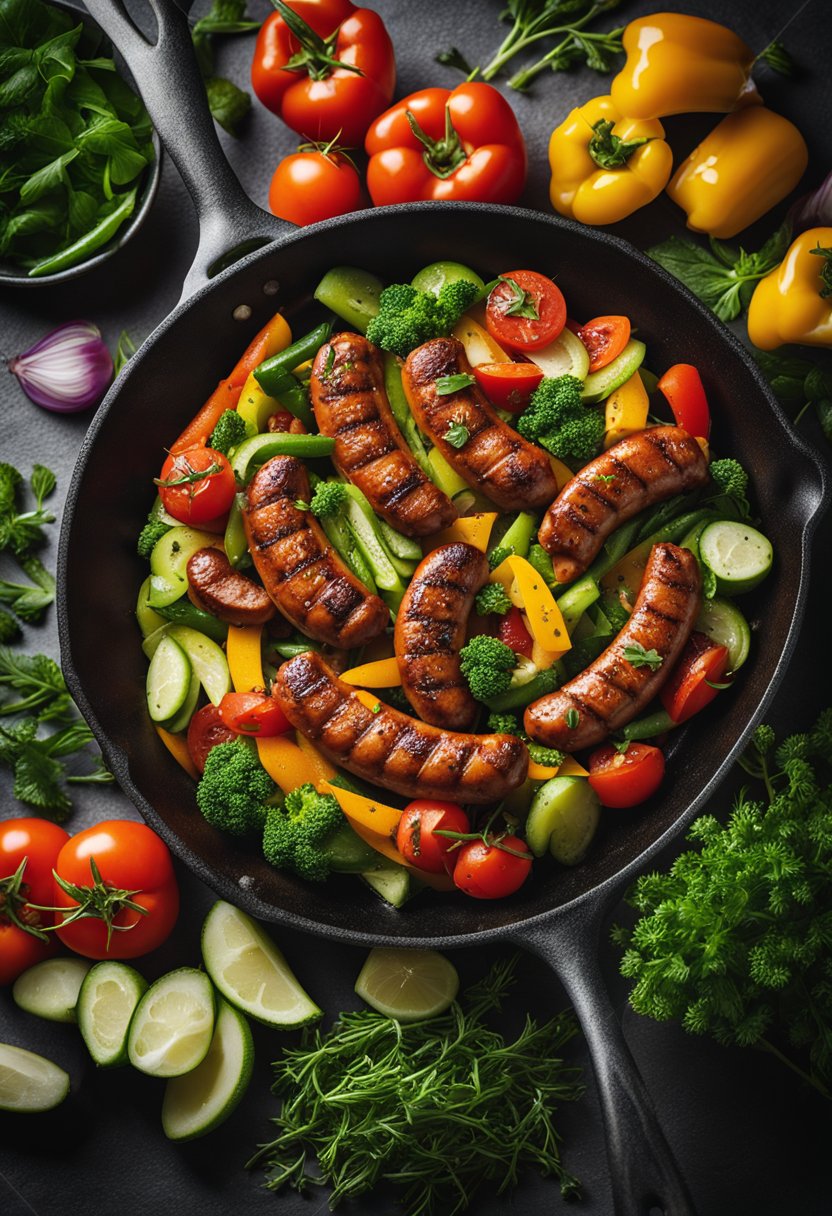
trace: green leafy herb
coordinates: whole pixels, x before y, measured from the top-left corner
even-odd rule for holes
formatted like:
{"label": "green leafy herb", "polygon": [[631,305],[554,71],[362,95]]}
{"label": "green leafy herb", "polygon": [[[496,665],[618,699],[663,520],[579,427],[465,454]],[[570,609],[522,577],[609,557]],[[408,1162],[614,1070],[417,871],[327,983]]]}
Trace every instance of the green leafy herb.
{"label": "green leafy herb", "polygon": [[773,39],[756,57],[755,63],[762,62],[780,74],[789,77],[795,75],[796,71],[795,61],[782,42]]}
{"label": "green leafy herb", "polygon": [[563,1196],[577,1195],[579,1183],[563,1169],[554,1119],[555,1105],[581,1095],[578,1070],[563,1063],[561,1050],[577,1031],[573,1016],[564,1012],[541,1026],[528,1015],[517,1038],[510,1042],[486,1020],[499,1011],[513,978],[513,962],[499,963],[444,1014],[416,1023],[402,1023],[369,1009],[343,1013],[329,1031],[306,1030],[300,1047],[287,1048],[275,1066],[274,1092],[282,1102],[274,1140],[262,1146],[250,1164],[265,1165],[269,1190],[290,1186],[302,1193],[321,1185],[331,1186],[330,1207],[366,1194],[383,1183],[392,1184],[407,1216],[456,1216],[483,1186],[502,1195],[517,1184],[523,1170],[531,1166],[558,1179]]}
{"label": "green leafy herb", "polygon": [[444,436],[445,441],[455,448],[460,449],[465,445],[470,437],[470,433],[466,425],[462,422],[458,420],[453,420]]}
{"label": "green leafy herb", "polygon": [[435,390],[438,396],[443,396],[450,395],[468,387],[475,383],[475,378],[471,375],[467,373],[459,373],[440,377],[435,382]]}
{"label": "green leafy herb", "polygon": [[130,336],[126,330],[122,330],[119,337],[114,358],[114,375],[118,375],[124,366],[136,351],[136,347]]}
{"label": "green leafy herb", "polygon": [[[40,737],[38,721],[31,717],[0,725],[0,763],[11,769],[14,775],[13,793],[15,798],[41,812],[49,813],[57,822],[62,821],[73,806],[66,786],[70,783],[92,783],[111,782],[114,778],[103,766],[100,756],[85,750],[93,740],[92,732],[84,721],[74,721],[45,737]],[[92,770],[79,774],[72,771],[67,761],[78,755],[92,761]]]}
{"label": "green leafy herb", "polygon": [[215,37],[250,33],[259,29],[261,22],[245,18],[246,0],[214,0],[208,13],[196,22],[192,30],[192,37],[198,61],[205,83],[209,107],[214,118],[230,135],[236,136],[241,123],[251,108],[251,96],[232,82],[216,75],[213,41]]}
{"label": "green leafy herb", "polygon": [[14,652],[6,646],[0,646],[0,698],[4,690],[9,689],[20,695],[18,699],[0,700],[0,716],[15,714],[32,714],[42,721],[62,719],[71,714],[72,702],[60,669],[53,660],[42,654],[31,656]]}
{"label": "green leafy herb", "polygon": [[818,294],[825,299],[832,295],[832,247],[822,247],[819,242],[815,248],[810,251],[811,254],[825,258],[824,262],[819,272],[820,277],[824,285]]}
{"label": "green leafy herb", "polygon": [[579,726],[580,720],[580,715],[578,711],[572,708],[565,713],[564,720],[567,726],[571,730],[575,730]]}
{"label": "green leafy herb", "polygon": [[588,145],[588,152],[597,166],[606,169],[615,169],[624,166],[636,150],[651,141],[654,137],[642,137],[625,141],[613,133],[614,124],[611,120],[601,119],[592,125],[593,135]]}
{"label": "green leafy herb", "polygon": [[635,668],[649,667],[651,671],[656,671],[663,664],[663,657],[653,648],[647,651],[641,643],[636,642],[625,646],[622,652],[623,658]]}
{"label": "green leafy herb", "polygon": [[222,465],[214,462],[204,469],[199,470],[192,467],[184,455],[179,463],[182,471],[177,476],[166,479],[154,478],[154,484],[160,487],[167,488],[190,484],[193,484],[222,472]]}
{"label": "green leafy herb", "polygon": [[630,740],[621,740],[619,741],[613,740],[612,745],[617,753],[624,755],[626,754],[630,746]]}
{"label": "green leafy herb", "polygon": [[600,482],[609,483],[616,479],[616,474],[610,474],[608,475],[595,475],[593,479]]}
{"label": "green leafy herb", "polygon": [[7,552],[31,582],[25,583],[0,579],[0,602],[9,605],[22,620],[37,621],[54,599],[55,581],[32,551],[46,541],[43,525],[54,522],[55,516],[44,508],[44,500],[54,492],[56,481],[54,473],[43,465],[34,465],[28,488],[36,501],[34,509],[22,510],[20,499],[24,481],[19,471],[10,464],[0,462],[0,552]]}
{"label": "green leafy herb", "polygon": [[501,311],[504,315],[521,317],[535,320],[539,319],[539,314],[533,297],[530,292],[526,291],[512,278],[505,276],[500,276],[500,281],[508,285],[512,293],[511,301],[506,305],[501,307]]}

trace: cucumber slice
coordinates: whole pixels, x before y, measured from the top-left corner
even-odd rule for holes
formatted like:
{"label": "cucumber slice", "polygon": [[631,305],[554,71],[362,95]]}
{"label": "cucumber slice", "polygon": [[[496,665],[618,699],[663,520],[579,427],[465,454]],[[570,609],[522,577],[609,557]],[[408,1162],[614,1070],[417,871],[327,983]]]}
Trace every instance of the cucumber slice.
{"label": "cucumber slice", "polygon": [[268,460],[277,455],[288,455],[303,459],[330,456],[334,449],[335,440],[327,436],[316,434],[268,433],[256,435],[244,441],[235,451],[231,463],[238,484],[246,485],[259,467]]}
{"label": "cucumber slice", "polygon": [[246,1014],[265,1024],[290,1029],[318,1020],[323,1013],[298,983],[281,952],[255,921],[238,909],[223,901],[217,901],[209,912],[202,928],[202,952],[207,972],[224,998]]}
{"label": "cucumber slice", "polygon": [[391,555],[399,558],[407,562],[419,563],[423,556],[421,545],[417,541],[402,534],[392,527],[385,521],[380,518],[379,523],[380,529]]}
{"label": "cucumber slice", "polygon": [[59,1105],[69,1093],[70,1077],[63,1069],[46,1058],[22,1048],[0,1042],[0,1109],[17,1113],[38,1113],[50,1110]]}
{"label": "cucumber slice", "polygon": [[168,637],[180,646],[187,656],[192,668],[212,704],[218,705],[225,694],[231,690],[231,679],[227,659],[220,646],[202,633],[195,629],[180,625],[169,626]]}
{"label": "cucumber slice", "polygon": [[605,367],[586,376],[582,396],[585,404],[593,404],[603,400],[624,383],[638,370],[646,354],[646,345],[637,339],[631,338],[621,353]]}
{"label": "cucumber slice", "polygon": [[716,579],[718,593],[730,596],[741,594],[756,587],[770,572],[773,561],[773,550],[769,539],[748,524],[732,521],[716,521],[704,529],[699,540],[700,561],[712,572]]}
{"label": "cucumber slice", "polygon": [[733,674],[744,664],[750,651],[751,635],[748,623],[738,608],[729,600],[718,598],[704,600],[694,628],[706,634],[715,642],[728,648],[729,656],[729,669]]}
{"label": "cucumber slice", "polygon": [[555,378],[566,374],[571,375],[582,381],[588,379],[590,359],[586,348],[579,338],[568,329],[564,329],[554,342],[540,350],[528,353],[528,358],[541,369],[546,377]]}
{"label": "cucumber slice", "polygon": [[380,531],[379,522],[365,496],[357,487],[347,483],[348,496],[345,506],[345,518],[352,532],[359,550],[372,571],[377,587],[390,593],[395,606],[400,602],[405,590],[399,574],[391,561]]}
{"label": "cucumber slice", "polygon": [[538,525],[538,517],[530,512],[519,512],[514,519],[509,521],[508,526],[502,533],[497,533],[498,539],[488,547],[491,549],[509,547],[516,556],[527,557],[532,539],[536,532]]}
{"label": "cucumber slice", "polygon": [[130,1023],[137,1006],[148,987],[147,981],[133,968],[121,962],[107,960],[95,964],[88,972],[81,986],[76,1010],[79,1029],[95,1064],[100,1067],[113,1067],[127,1063],[127,1040]]}
{"label": "cucumber slice", "polygon": [[584,857],[595,834],[600,820],[600,801],[585,778],[574,776],[555,776],[541,786],[533,798],[525,826],[525,840],[536,857],[543,856],[547,849],[562,864],[575,865]]}
{"label": "cucumber slice", "polygon": [[214,534],[181,525],[173,528],[159,539],[151,552],[150,559],[151,576],[148,603],[154,608],[166,606],[179,598],[187,591],[188,585],[186,571],[188,561],[193,554],[203,548],[210,547],[218,540]]}
{"label": "cucumber slice", "polygon": [[161,724],[169,733],[174,734],[186,731],[199,701],[201,686],[197,673],[192,669],[189,687],[184,701],[181,707],[173,717]]}
{"label": "cucumber slice", "polygon": [[485,289],[485,283],[481,277],[468,267],[463,264],[453,261],[440,261],[431,264],[420,270],[412,279],[412,286],[418,290],[438,297],[443,285],[463,280],[473,283],[482,296]]}
{"label": "cucumber slice", "polygon": [[700,561],[700,540],[702,533],[709,524],[709,520],[704,520],[693,526],[684,536],[679,543],[681,547],[687,549]]}
{"label": "cucumber slice", "polygon": [[194,968],[183,967],[161,977],[148,989],[139,1002],[130,1024],[128,1036],[128,1061],[140,1071],[152,1076],[163,1077],[179,1076],[196,1068],[206,1056],[211,1044],[215,1019],[215,994],[208,976]]}
{"label": "cucumber slice", "polygon": [[90,961],[73,957],[49,959],[30,967],[19,976],[13,985],[12,994],[15,1003],[25,1011],[51,1021],[73,1024],[76,1020],[76,1007],[83,982],[92,965]]}
{"label": "cucumber slice", "polygon": [[361,873],[361,879],[387,903],[396,908],[403,906],[406,901],[410,896],[412,891],[411,876],[408,870],[392,863],[375,870],[366,870]]}
{"label": "cucumber slice", "polygon": [[456,472],[443,455],[438,447],[433,447],[428,454],[428,461],[430,468],[430,475],[435,484],[447,495],[452,498],[457,494],[469,488],[467,482]]}
{"label": "cucumber slice", "polygon": [[171,604],[159,608],[156,613],[162,624],[182,625],[193,629],[219,644],[226,642],[229,624],[195,606],[186,595]]}
{"label": "cucumber slice", "polygon": [[136,608],[136,617],[143,639],[147,637],[165,624],[165,619],[149,605],[148,598],[150,591],[151,579],[149,575],[142,583],[138,594]]}
{"label": "cucumber slice", "polygon": [[351,571],[368,590],[372,594],[377,594],[377,586],[371,570],[359,549],[354,536],[345,519],[339,515],[326,517],[318,521],[330,543]]}
{"label": "cucumber slice", "polygon": [[326,843],[326,850],[333,871],[361,873],[371,870],[379,855],[372,847],[359,837],[346,820],[343,825],[338,827],[328,839]]}
{"label": "cucumber slice", "polygon": [[169,1139],[179,1141],[191,1140],[207,1134],[226,1120],[240,1102],[251,1080],[254,1061],[254,1048],[251,1030],[245,1018],[235,1009],[220,998],[213,1037],[207,1055],[195,1069],[185,1075],[172,1078],[166,1085],[161,1114],[163,1130]]}
{"label": "cucumber slice", "polygon": [[377,315],[379,308],[379,297],[383,288],[382,281],[369,272],[359,268],[340,266],[332,269],[324,275],[314,293],[314,298],[335,313],[357,331],[364,334],[372,318]]}
{"label": "cucumber slice", "polygon": [[146,690],[148,709],[153,722],[163,723],[174,717],[182,707],[188,697],[191,688],[192,668],[184,649],[168,636],[161,636],[151,660],[147,675]]}

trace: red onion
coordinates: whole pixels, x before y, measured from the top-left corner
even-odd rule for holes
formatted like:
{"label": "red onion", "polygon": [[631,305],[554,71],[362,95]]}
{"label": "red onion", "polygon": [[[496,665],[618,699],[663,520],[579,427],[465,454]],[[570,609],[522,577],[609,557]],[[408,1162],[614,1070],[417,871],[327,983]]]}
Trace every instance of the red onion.
{"label": "red onion", "polygon": [[832,172],[830,172],[818,188],[797,200],[790,210],[787,217],[791,223],[793,236],[811,228],[832,226]]}
{"label": "red onion", "polygon": [[42,338],[28,350],[8,361],[8,368],[18,379],[23,390],[32,401],[50,411],[68,413],[79,412],[99,402],[113,378],[113,361],[96,324],[84,321],[76,321],[63,324]]}

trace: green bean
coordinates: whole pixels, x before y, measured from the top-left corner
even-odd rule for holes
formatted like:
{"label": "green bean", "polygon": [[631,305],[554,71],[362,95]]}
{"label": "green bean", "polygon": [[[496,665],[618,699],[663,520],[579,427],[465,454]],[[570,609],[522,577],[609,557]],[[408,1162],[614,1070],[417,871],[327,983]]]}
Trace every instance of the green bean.
{"label": "green bean", "polygon": [[267,359],[254,370],[254,375],[262,390],[270,396],[277,398],[279,389],[286,375],[303,363],[314,356],[330,335],[331,325],[327,322],[321,324],[288,347]]}

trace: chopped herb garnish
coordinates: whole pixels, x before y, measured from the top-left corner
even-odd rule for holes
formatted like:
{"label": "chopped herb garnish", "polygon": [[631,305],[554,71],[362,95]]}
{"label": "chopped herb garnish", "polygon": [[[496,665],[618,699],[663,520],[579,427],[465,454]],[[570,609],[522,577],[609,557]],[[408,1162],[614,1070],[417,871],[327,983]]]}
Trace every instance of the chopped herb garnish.
{"label": "chopped herb garnish", "polygon": [[500,281],[505,283],[511,288],[512,298],[509,303],[501,308],[502,313],[506,315],[538,320],[539,314],[533,297],[530,292],[525,290],[512,278],[505,276],[500,276]]}
{"label": "chopped herb garnish", "polygon": [[613,740],[612,745],[617,753],[624,755],[628,750],[630,746],[630,740],[623,740],[617,741]]}
{"label": "chopped herb garnish", "polygon": [[445,376],[438,378],[435,382],[435,390],[437,395],[444,396],[452,394],[468,387],[475,383],[475,378],[471,375],[467,373],[458,373],[451,375]]}
{"label": "chopped herb garnish", "polygon": [[578,711],[573,708],[567,711],[564,718],[567,727],[571,730],[575,730],[579,726],[580,720],[580,715]]}
{"label": "chopped herb garnish", "polygon": [[641,643],[636,642],[625,646],[622,652],[623,658],[635,668],[648,667],[655,672],[663,664],[663,657],[653,648],[647,651]]}
{"label": "chopped herb garnish", "polygon": [[455,448],[460,449],[465,445],[470,437],[470,433],[466,425],[458,420],[453,420],[444,436],[445,441]]}
{"label": "chopped herb garnish", "polygon": [[613,482],[616,478],[616,474],[609,474],[607,475],[595,475],[593,480],[606,483]]}

